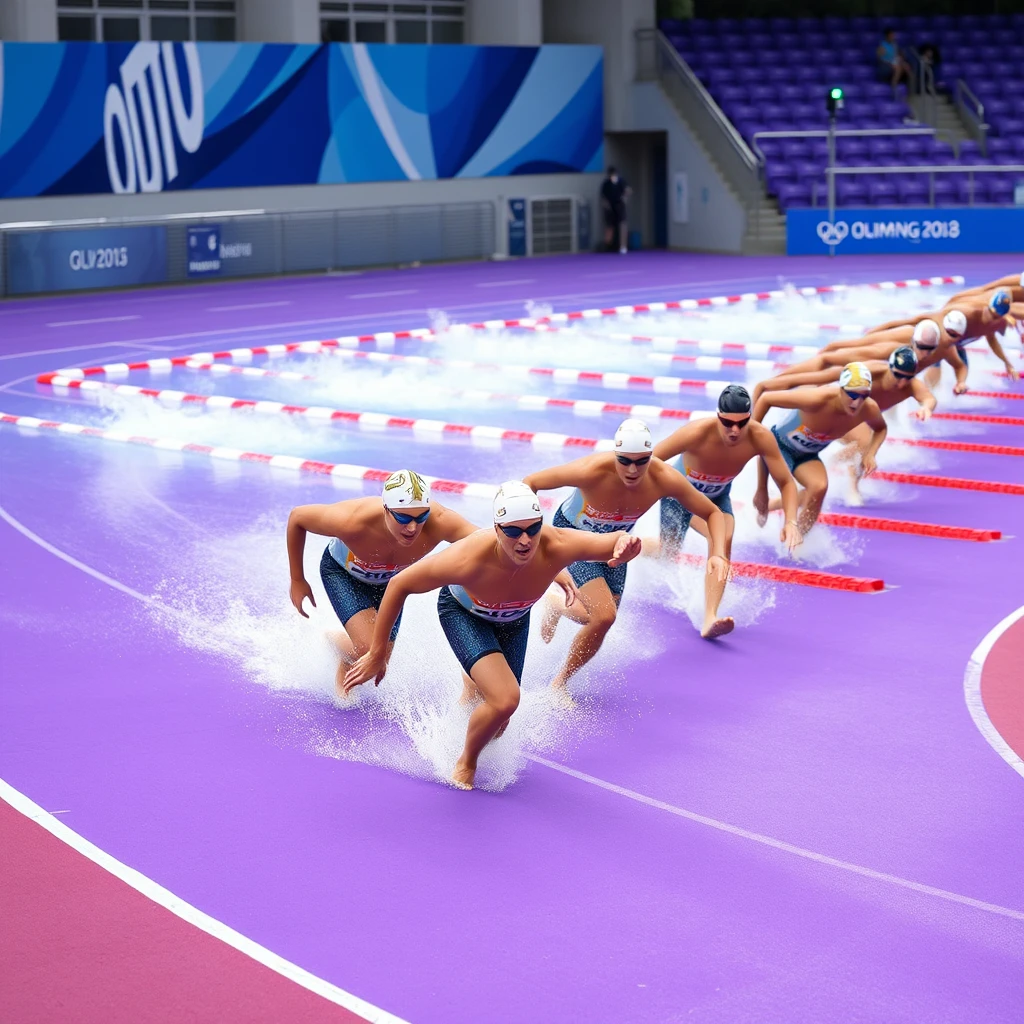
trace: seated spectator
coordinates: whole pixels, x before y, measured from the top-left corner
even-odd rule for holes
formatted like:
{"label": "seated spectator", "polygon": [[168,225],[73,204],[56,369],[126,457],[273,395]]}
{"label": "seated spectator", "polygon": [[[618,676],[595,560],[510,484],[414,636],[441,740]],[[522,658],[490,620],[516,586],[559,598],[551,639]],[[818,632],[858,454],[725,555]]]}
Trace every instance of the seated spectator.
{"label": "seated spectator", "polygon": [[890,82],[894,90],[901,81],[906,81],[909,90],[911,84],[911,70],[908,63],[901,55],[895,30],[891,28],[887,28],[884,33],[884,37],[876,52],[879,80]]}

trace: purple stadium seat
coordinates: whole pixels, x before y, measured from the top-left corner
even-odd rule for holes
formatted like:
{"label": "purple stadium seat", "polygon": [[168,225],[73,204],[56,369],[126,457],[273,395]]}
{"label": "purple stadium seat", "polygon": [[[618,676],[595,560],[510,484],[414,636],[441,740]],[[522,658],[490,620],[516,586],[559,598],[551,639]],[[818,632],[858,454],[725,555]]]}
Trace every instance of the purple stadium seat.
{"label": "purple stadium seat", "polygon": [[984,183],[985,194],[989,202],[1002,205],[1014,203],[1015,184],[1012,180],[1001,176],[988,176],[989,180]]}
{"label": "purple stadium seat", "polygon": [[1011,138],[1024,136],[1024,119],[1018,118],[1004,118],[998,124],[998,134],[1003,137]]}
{"label": "purple stadium seat", "polygon": [[788,67],[788,60],[785,54],[781,52],[773,50],[763,50],[758,52],[757,57],[757,63],[762,69],[781,67]]}
{"label": "purple stadium seat", "polygon": [[1010,139],[994,137],[987,140],[987,153],[990,158],[994,159],[998,157],[1003,157],[1011,159],[1015,159],[1014,147],[1014,142]]}
{"label": "purple stadium seat", "polygon": [[812,153],[811,147],[808,141],[803,139],[783,139],[781,145],[781,151],[785,159],[790,162],[794,162],[800,160],[807,160],[811,159]]}
{"label": "purple stadium seat", "polygon": [[802,34],[802,44],[805,49],[814,50],[824,50],[830,47],[831,39],[828,33],[816,30],[805,30]]}
{"label": "purple stadium seat", "polygon": [[948,175],[936,175],[934,183],[934,200],[936,206],[942,206],[949,205],[956,201],[956,189],[954,184]]}
{"label": "purple stadium seat", "polygon": [[918,181],[909,176],[900,176],[896,183],[897,200],[904,205],[922,206],[929,204],[929,189],[927,183]]}
{"label": "purple stadium seat", "polygon": [[788,183],[780,186],[777,195],[778,204],[782,210],[795,206],[810,206],[810,190],[805,183]]}
{"label": "purple stadium seat", "polygon": [[765,138],[758,141],[758,146],[767,159],[782,161],[782,140],[775,138]]}
{"label": "purple stadium seat", "polygon": [[770,121],[789,121],[789,109],[786,105],[777,103],[764,103],[759,105],[759,115]]}
{"label": "purple stadium seat", "polygon": [[846,207],[865,205],[868,198],[868,190],[866,185],[855,176],[840,176],[837,182],[836,191],[838,204]]}
{"label": "purple stadium seat", "polygon": [[905,136],[903,137],[896,137],[896,143],[897,151],[904,159],[925,155],[927,148],[927,136]]}
{"label": "purple stadium seat", "polygon": [[802,102],[807,96],[807,91],[805,87],[797,84],[787,84],[776,87],[779,101],[783,103],[787,103]]}
{"label": "purple stadium seat", "polygon": [[750,49],[757,51],[770,50],[775,50],[775,42],[774,38],[771,34],[759,32],[752,32],[745,35],[745,41],[743,45]]}
{"label": "purple stadium seat", "polygon": [[871,183],[868,188],[868,199],[872,206],[890,206],[895,204],[897,200],[897,187],[894,182],[886,178],[882,178]]}
{"label": "purple stadium seat", "polygon": [[974,176],[973,187],[969,178],[957,176],[954,182],[955,194],[958,202],[965,204],[972,204],[972,189],[973,191],[973,204],[984,202],[985,198],[984,186],[980,179],[981,175]]}
{"label": "purple stadium seat", "polygon": [[819,177],[823,177],[825,164],[824,160],[808,159],[802,159],[795,162],[791,165],[797,178],[802,179],[814,179]]}
{"label": "purple stadium seat", "polygon": [[760,105],[767,103],[776,103],[779,99],[776,87],[770,84],[758,84],[750,86],[745,90],[751,104]]}
{"label": "purple stadium seat", "polygon": [[754,100],[748,98],[750,90],[742,86],[734,84],[716,86],[714,94],[717,102],[721,104],[728,103],[734,103],[745,104]]}
{"label": "purple stadium seat", "polygon": [[856,136],[841,136],[836,139],[837,158],[845,162],[855,162],[862,163],[866,160],[868,153],[868,141],[866,137]]}
{"label": "purple stadium seat", "polygon": [[782,65],[775,67],[768,67],[764,68],[763,79],[765,81],[782,84],[790,82],[792,78],[791,70],[788,65]]}
{"label": "purple stadium seat", "polygon": [[737,82],[752,85],[760,83],[763,79],[763,74],[762,70],[756,67],[744,67],[740,66],[733,69],[734,78]]}
{"label": "purple stadium seat", "polygon": [[958,156],[960,164],[969,163],[978,163],[983,162],[979,144],[973,140],[968,139],[961,142],[959,146]]}
{"label": "purple stadium seat", "polygon": [[800,35],[791,31],[774,32],[774,44],[777,49],[788,51],[798,50],[802,48],[802,39]]}
{"label": "purple stadium seat", "polygon": [[896,138],[891,136],[880,136],[868,139],[868,152],[870,157],[873,162],[879,162],[883,159],[897,156],[897,145]]}

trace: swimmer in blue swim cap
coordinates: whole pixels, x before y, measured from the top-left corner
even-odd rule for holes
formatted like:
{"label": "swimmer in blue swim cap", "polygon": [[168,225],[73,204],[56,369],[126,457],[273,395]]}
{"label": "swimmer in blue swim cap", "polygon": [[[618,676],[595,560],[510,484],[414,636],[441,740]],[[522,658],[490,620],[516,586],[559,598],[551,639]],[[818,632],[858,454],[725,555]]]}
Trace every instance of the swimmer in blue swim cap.
{"label": "swimmer in blue swim cap", "polygon": [[[791,553],[803,541],[797,525],[798,488],[770,430],[759,423],[752,423],[752,400],[746,388],[733,384],[723,389],[719,396],[715,416],[695,418],[655,445],[655,455],[669,463],[724,513],[726,522],[725,555],[729,559],[735,523],[730,493],[733,481],[751,459],[762,457],[780,492],[785,514],[780,538]],[[689,526],[710,540],[707,524],[682,506],[675,498],[662,498],[660,512],[660,553],[670,558],[678,555]],[[715,639],[732,631],[735,625],[732,617],[720,617],[718,612],[727,582],[712,575],[705,575],[705,614],[700,636],[706,639]],[[767,489],[755,497],[755,506],[761,501],[762,511],[767,512],[768,498]]]}
{"label": "swimmer in blue swim cap", "polygon": [[[723,512],[684,477],[653,454],[653,439],[646,423],[632,417],[622,422],[615,434],[613,450],[599,452],[571,462],[527,475],[525,482],[537,491],[568,487],[574,490],[555,512],[552,525],[570,530],[599,533],[617,529],[632,531],[638,519],[664,497],[677,499],[685,509],[706,520],[712,542],[706,571],[724,582],[729,572],[725,549],[726,522]],[[626,580],[626,567],[612,567],[581,560],[568,568],[579,588],[582,604],[573,610],[563,607],[553,598],[546,605],[541,637],[549,643],[562,614],[581,624],[565,662],[551,684],[567,698],[567,681],[595,655],[615,620]]]}
{"label": "swimmer in blue swim cap", "polygon": [[[412,565],[390,579],[379,610],[369,651],[352,666],[345,679],[345,691],[374,678],[379,682],[386,673],[390,632],[409,596],[439,590],[438,613],[446,638],[480,701],[470,715],[464,747],[450,780],[458,789],[473,789],[478,758],[485,745],[502,731],[518,706],[529,631],[530,609],[570,565],[582,560],[618,567],[640,554],[640,540],[621,529],[599,534],[544,525],[538,496],[522,480],[502,483],[493,500],[493,528],[479,530],[436,554]],[[571,581],[565,587],[570,607],[576,600]],[[426,666],[431,652],[420,653]]]}
{"label": "swimmer in blue swim cap", "polygon": [[[308,619],[302,603],[307,599],[315,608],[315,599],[304,573],[304,551],[307,531],[330,539],[319,564],[324,589],[343,628],[331,636],[341,655],[335,683],[341,696],[344,677],[351,663],[368,651],[378,612],[388,580],[429,553],[442,541],[453,542],[475,533],[477,527],[452,510],[434,500],[428,483],[413,470],[398,470],[385,480],[381,497],[355,498],[334,503],[297,506],[290,514],[287,527],[287,546],[291,578],[290,597],[297,612]],[[398,620],[391,631],[388,650],[398,634]]]}

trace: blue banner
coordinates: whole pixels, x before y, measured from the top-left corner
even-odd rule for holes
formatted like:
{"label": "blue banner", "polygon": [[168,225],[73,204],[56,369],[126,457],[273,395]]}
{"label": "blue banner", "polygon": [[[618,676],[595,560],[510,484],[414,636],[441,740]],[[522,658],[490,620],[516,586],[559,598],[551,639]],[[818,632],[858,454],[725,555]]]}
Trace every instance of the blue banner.
{"label": "blue banner", "polygon": [[509,198],[508,203],[508,252],[510,257],[517,257],[526,256],[527,252],[526,231],[526,200],[522,198]]}
{"label": "blue banner", "polygon": [[340,44],[142,43],[0,43],[0,197],[173,190],[494,176],[601,170],[603,163],[603,48],[594,46],[508,47]]}
{"label": "blue banner", "polygon": [[220,226],[204,225],[202,226],[189,226],[187,233],[187,273],[189,277],[218,276],[221,271],[220,244]]}
{"label": "blue banner", "polygon": [[1014,253],[1024,251],[1024,207],[929,207],[925,208],[896,208],[836,209],[833,222],[829,220],[828,211],[821,209],[790,209],[787,214],[787,255],[910,253]]}
{"label": "blue banner", "polygon": [[140,226],[52,231],[14,232],[7,234],[7,294],[27,294],[116,287],[163,282],[168,279],[166,254],[167,248],[166,228],[159,226]]}

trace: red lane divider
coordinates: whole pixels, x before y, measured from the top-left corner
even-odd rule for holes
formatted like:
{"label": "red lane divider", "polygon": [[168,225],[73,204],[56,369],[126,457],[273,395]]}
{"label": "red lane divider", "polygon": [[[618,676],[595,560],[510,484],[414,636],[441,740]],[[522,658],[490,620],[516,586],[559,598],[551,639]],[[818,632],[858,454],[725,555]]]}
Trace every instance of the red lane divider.
{"label": "red lane divider", "polygon": [[966,422],[1019,426],[1024,426],[1024,417],[1005,416],[984,414],[950,413],[937,412],[932,414],[932,419]]}
{"label": "red lane divider", "polygon": [[[973,396],[999,399],[1018,400],[1024,400],[1024,393],[1019,393],[996,391],[982,391],[971,389],[966,394]],[[1002,373],[999,375],[1008,378],[1010,374]]]}
{"label": "red lane divider", "polygon": [[1007,446],[931,439],[887,438],[886,443],[953,451],[1015,456],[1024,456],[1024,447]]}
{"label": "red lane divider", "polygon": [[870,478],[891,482],[925,486],[1024,496],[1024,484],[1019,484],[976,480],[929,475],[924,475],[882,471],[875,471]]}
{"label": "red lane divider", "polygon": [[[882,579],[866,578],[766,564],[732,561],[730,564],[732,576],[762,579],[778,582],[856,593],[874,593],[884,590],[885,585]],[[688,565],[703,565],[706,561],[704,557],[692,554],[681,554],[678,559]]]}
{"label": "red lane divider", "polygon": [[820,513],[818,522],[835,527],[873,530],[947,539],[983,542],[997,541],[1003,537],[1001,531],[897,520],[885,518],[837,513]]}

